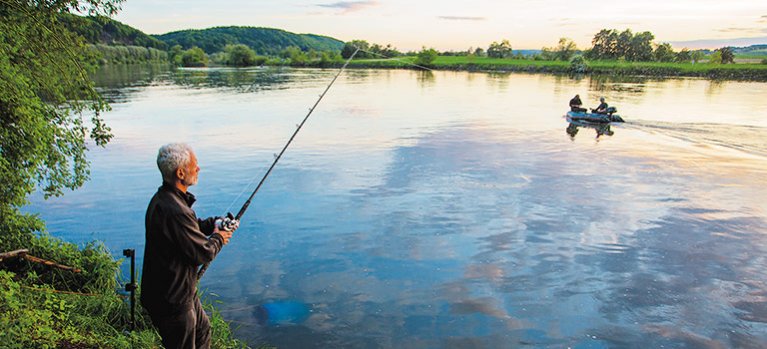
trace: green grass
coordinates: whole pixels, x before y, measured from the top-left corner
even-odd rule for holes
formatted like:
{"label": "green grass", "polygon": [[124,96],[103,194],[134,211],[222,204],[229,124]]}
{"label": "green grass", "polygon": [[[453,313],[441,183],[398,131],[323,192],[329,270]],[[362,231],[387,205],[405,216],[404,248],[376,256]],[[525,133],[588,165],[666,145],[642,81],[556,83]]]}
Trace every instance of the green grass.
{"label": "green grass", "polygon": [[[8,251],[27,247],[32,255],[81,269],[82,273],[77,274],[17,259],[0,263],[0,347],[13,349],[38,348],[160,348],[160,339],[140,305],[136,305],[136,331],[128,332],[130,312],[128,300],[117,292],[123,282],[119,274],[120,261],[115,260],[107,249],[100,243],[91,243],[81,248],[45,234],[16,234],[5,232],[0,241],[0,251]],[[212,347],[221,349],[248,348],[246,344],[234,338],[232,331],[226,321],[210,302],[204,301],[204,307],[211,313],[212,335]]]}
{"label": "green grass", "polygon": [[[690,63],[633,62],[616,61],[587,61],[588,66],[587,73],[592,74],[668,77],[679,76],[702,77],[717,79],[725,79],[767,81],[767,64],[751,63],[726,64]],[[483,57],[459,56],[439,56],[435,61],[429,64],[429,68],[441,70],[492,71],[509,71],[555,73],[573,73],[569,62],[526,59],[503,59]],[[350,63],[350,67],[365,68],[396,68],[417,69],[409,63],[415,62],[415,57],[401,57],[396,59],[375,59],[355,60]]]}

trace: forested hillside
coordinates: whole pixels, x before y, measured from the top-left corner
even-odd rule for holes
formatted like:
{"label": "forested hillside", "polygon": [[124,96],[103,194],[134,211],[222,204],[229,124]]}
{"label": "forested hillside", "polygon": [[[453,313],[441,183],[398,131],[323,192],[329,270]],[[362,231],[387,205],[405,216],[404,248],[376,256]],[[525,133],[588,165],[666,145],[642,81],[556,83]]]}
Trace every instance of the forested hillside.
{"label": "forested hillside", "polygon": [[298,47],[304,51],[312,50],[319,51],[341,51],[344,42],[328,37],[310,34],[297,34],[278,29],[250,27],[217,27],[200,30],[183,30],[155,36],[154,37],[165,42],[169,46],[180,45],[184,50],[195,46],[199,47],[209,54],[223,51],[225,46],[229,44],[245,44],[261,55],[277,55],[286,48],[293,46]]}
{"label": "forested hillside", "polygon": [[753,46],[743,47],[737,47],[732,50],[737,54],[742,54],[763,55],[767,55],[767,45],[751,45]]}
{"label": "forested hillside", "polygon": [[87,43],[94,44],[129,46],[138,46],[163,50],[167,50],[168,46],[163,42],[153,37],[146,34],[139,30],[115,20],[102,16],[90,16],[86,17],[65,13],[60,15],[59,20],[63,22],[68,29],[84,37]]}

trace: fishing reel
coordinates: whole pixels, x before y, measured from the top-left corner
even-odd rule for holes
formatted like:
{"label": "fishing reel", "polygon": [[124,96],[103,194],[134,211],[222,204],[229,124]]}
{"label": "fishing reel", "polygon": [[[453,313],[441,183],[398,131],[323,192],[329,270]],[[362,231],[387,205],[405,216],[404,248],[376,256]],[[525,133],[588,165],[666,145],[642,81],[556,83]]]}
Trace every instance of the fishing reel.
{"label": "fishing reel", "polygon": [[234,215],[230,211],[224,218],[220,218],[216,219],[215,223],[218,230],[227,231],[232,231],[236,230],[239,226],[239,221],[235,219]]}

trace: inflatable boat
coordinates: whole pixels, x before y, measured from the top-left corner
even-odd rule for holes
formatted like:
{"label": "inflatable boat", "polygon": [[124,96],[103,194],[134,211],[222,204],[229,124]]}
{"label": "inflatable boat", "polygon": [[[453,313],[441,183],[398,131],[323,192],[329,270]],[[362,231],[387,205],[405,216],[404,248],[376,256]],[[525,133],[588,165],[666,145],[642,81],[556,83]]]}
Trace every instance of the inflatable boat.
{"label": "inflatable boat", "polygon": [[578,122],[601,123],[623,122],[625,121],[618,115],[613,113],[617,112],[617,109],[613,107],[609,107],[606,114],[583,112],[577,112],[571,111],[567,112],[566,117],[568,122]]}

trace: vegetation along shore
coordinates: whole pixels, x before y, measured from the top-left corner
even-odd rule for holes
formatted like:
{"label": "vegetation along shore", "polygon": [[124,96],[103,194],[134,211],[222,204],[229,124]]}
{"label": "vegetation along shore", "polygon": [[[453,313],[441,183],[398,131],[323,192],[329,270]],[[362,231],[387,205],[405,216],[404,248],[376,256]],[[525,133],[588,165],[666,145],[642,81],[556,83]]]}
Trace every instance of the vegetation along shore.
{"label": "vegetation along shore", "polygon": [[747,47],[724,47],[714,50],[675,50],[667,43],[656,43],[651,32],[633,32],[629,30],[603,29],[595,34],[590,48],[579,49],[571,39],[561,38],[554,46],[533,50],[514,50],[508,40],[490,43],[487,47],[468,48],[464,51],[449,51],[441,52],[425,47],[417,52],[402,52],[390,45],[371,44],[364,40],[345,42],[329,37],[310,34],[295,34],[280,29],[248,27],[218,27],[200,30],[185,30],[152,36],[104,16],[86,17],[67,15],[62,20],[69,29],[81,35],[90,49],[89,62],[96,65],[153,62],[165,62],[177,66],[195,67],[212,66],[256,66],[339,67],[357,47],[361,49],[349,66],[355,68],[417,69],[414,64],[437,70],[521,72],[667,77],[681,76],[720,79],[767,81],[767,45],[755,45]]}

